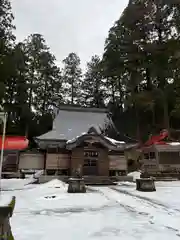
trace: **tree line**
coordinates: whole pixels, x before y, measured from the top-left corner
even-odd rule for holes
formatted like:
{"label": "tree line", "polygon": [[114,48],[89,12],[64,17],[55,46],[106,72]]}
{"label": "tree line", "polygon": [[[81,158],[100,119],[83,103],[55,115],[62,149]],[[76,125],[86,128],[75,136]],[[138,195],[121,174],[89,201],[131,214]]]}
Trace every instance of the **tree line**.
{"label": "tree line", "polygon": [[76,104],[91,107],[108,107],[112,114],[113,121],[118,132],[140,140],[147,138],[149,133],[157,132],[164,128],[169,130],[178,129],[180,125],[180,76],[179,72],[180,52],[180,5],[178,0],[130,0],[128,5],[120,17],[111,28],[105,42],[103,57],[94,55],[87,64],[85,72],[82,71],[80,57],[72,51],[63,61],[63,68],[57,66],[55,57],[41,34],[33,33],[21,42],[17,42],[15,34],[14,18],[9,0],[0,0],[0,104],[8,114],[7,133],[13,135],[26,135],[30,138],[44,133],[51,129],[53,117],[53,109],[61,104]]}

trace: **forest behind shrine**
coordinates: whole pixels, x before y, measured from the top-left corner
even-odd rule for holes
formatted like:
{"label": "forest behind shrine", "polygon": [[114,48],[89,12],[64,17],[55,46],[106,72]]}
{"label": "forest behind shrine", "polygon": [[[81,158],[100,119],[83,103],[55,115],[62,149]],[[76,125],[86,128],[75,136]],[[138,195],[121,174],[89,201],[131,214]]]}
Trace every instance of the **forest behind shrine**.
{"label": "forest behind shrine", "polygon": [[54,116],[53,109],[63,104],[77,104],[82,106],[102,108],[107,107],[111,113],[115,126],[117,138],[119,133],[134,139],[143,140],[147,139],[150,133],[156,133],[164,128],[171,131],[180,129],[180,5],[178,0],[163,0],[159,1],[149,0],[130,0],[128,5],[120,17],[109,30],[104,45],[104,52],[102,56],[94,55],[87,64],[86,69],[81,70],[81,60],[77,53],[71,52],[62,62],[62,68],[58,66],[55,56],[47,45],[43,36],[37,33],[33,33],[25,38],[21,43],[16,40],[13,11],[9,0],[0,0],[0,103],[4,111],[8,112],[7,135],[26,135],[31,139],[48,131],[52,128],[52,121]]}

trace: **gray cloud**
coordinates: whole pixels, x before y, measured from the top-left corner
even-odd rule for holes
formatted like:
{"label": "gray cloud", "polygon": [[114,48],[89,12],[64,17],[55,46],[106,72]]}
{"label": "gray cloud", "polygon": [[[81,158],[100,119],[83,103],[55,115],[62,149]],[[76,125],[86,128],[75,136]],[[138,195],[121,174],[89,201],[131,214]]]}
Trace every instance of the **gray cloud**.
{"label": "gray cloud", "polygon": [[31,33],[41,33],[45,38],[52,51],[55,55],[59,63],[71,52],[75,52],[80,56],[83,69],[87,61],[90,60],[91,56],[95,54],[101,55],[103,51],[105,38],[107,37],[109,29],[119,17],[126,6],[129,0],[50,0],[12,0],[12,6],[15,17],[15,23],[17,28],[16,33],[17,39],[21,41]]}

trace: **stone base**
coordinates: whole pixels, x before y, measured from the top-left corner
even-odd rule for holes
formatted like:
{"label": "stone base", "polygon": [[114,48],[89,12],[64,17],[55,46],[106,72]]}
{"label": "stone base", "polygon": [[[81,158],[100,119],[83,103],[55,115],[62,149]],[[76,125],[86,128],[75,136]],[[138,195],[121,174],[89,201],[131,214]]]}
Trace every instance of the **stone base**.
{"label": "stone base", "polygon": [[86,187],[84,181],[84,179],[80,178],[70,178],[68,182],[69,184],[68,189],[68,193],[85,193],[86,191]]}
{"label": "stone base", "polygon": [[14,240],[14,238],[11,230],[10,219],[12,216],[15,205],[15,197],[13,197],[10,203],[6,206],[0,206],[0,239],[7,240]]}
{"label": "stone base", "polygon": [[151,192],[156,191],[154,180],[150,178],[143,178],[139,179],[136,179],[136,190],[146,192]]}

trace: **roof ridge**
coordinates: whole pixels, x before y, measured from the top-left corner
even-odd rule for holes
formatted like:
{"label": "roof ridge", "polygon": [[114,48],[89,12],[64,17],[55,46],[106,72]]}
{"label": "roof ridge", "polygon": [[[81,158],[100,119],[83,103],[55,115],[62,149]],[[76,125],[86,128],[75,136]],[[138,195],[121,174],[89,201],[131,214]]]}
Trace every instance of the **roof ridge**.
{"label": "roof ridge", "polygon": [[59,111],[68,111],[83,112],[87,112],[102,113],[107,113],[109,112],[107,108],[100,108],[84,107],[76,105],[60,105],[59,107]]}

